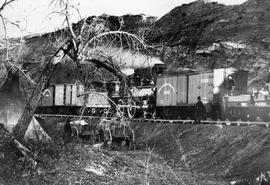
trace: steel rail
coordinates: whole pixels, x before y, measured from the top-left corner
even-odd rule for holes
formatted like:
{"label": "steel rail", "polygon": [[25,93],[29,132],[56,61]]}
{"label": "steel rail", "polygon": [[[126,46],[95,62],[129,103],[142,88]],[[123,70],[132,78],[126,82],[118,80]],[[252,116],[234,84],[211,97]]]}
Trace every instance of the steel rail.
{"label": "steel rail", "polygon": [[[179,120],[159,119],[149,119],[137,118],[133,118],[128,120],[136,122],[155,123],[175,124],[195,124],[208,125],[227,126],[253,126],[270,127],[270,122],[255,121],[232,121],[226,120],[222,121],[220,120],[216,121],[210,120],[204,120],[200,122],[202,123],[195,123],[194,120]],[[88,119],[97,119],[95,120],[102,118],[99,116],[87,116],[73,115],[45,114],[36,114],[33,116],[38,117],[58,117],[62,118],[66,117],[69,118]]]}

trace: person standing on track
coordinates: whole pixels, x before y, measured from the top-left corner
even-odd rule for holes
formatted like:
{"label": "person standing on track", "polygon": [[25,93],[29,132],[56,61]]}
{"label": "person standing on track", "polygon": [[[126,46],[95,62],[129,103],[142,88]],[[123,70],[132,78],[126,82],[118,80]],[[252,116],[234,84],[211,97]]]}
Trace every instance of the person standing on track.
{"label": "person standing on track", "polygon": [[197,99],[198,100],[196,104],[195,105],[195,118],[194,123],[196,124],[200,124],[203,117],[205,107],[201,100],[201,98],[199,95]]}

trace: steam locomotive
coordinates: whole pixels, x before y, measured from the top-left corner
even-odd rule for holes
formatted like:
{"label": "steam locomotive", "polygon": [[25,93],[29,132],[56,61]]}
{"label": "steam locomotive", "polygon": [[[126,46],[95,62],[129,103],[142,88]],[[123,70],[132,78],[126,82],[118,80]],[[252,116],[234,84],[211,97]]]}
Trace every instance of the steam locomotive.
{"label": "steam locomotive", "polygon": [[119,82],[115,83],[114,92],[104,92],[96,93],[93,91],[86,96],[80,96],[77,95],[85,91],[83,85],[77,84],[57,84],[53,85],[42,94],[44,94],[36,113],[55,114],[70,114],[74,115],[81,114],[83,109],[83,115],[94,115],[99,116],[113,106],[112,102],[118,105],[126,111],[129,117],[157,118],[164,119],[194,119],[195,113],[195,104],[199,95],[205,106],[205,119],[210,119],[215,120],[219,119],[223,120],[227,119],[231,120],[256,121],[254,120],[270,121],[270,98],[269,93],[248,93],[248,71],[238,70],[231,68],[224,68],[203,72],[188,72],[169,75],[168,74],[156,73],[154,80],[144,85],[142,82],[131,89],[131,96],[127,97],[119,95]]}

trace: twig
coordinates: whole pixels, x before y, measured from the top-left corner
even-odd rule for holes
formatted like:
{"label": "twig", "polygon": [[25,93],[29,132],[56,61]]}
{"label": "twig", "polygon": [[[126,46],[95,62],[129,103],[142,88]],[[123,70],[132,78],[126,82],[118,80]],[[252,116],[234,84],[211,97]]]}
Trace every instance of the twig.
{"label": "twig", "polygon": [[[184,154],[182,146],[179,140],[180,139],[176,139],[172,132],[172,130],[170,130],[171,134],[175,141],[177,145],[177,147],[179,150],[182,156],[184,156]],[[185,157],[183,157],[184,162],[186,167],[191,174],[192,174],[187,162]],[[194,174],[193,178],[194,176],[194,183],[197,184],[196,179]]]}
{"label": "twig", "polygon": [[9,56],[8,58],[9,54],[8,39],[6,27],[6,23],[3,16],[0,14],[0,17],[2,21],[4,32],[5,38],[6,52],[6,60],[8,60]]}
{"label": "twig", "polygon": [[149,184],[148,180],[149,170],[149,164],[152,154],[154,150],[154,146],[150,151],[148,147],[148,153],[146,154],[150,155],[146,158],[144,166],[145,168],[145,185],[148,185]]}
{"label": "twig", "polygon": [[4,9],[4,8],[16,0],[8,0],[10,1],[6,0],[5,0],[1,7],[0,8],[0,14]]}
{"label": "twig", "polygon": [[57,185],[60,181],[61,180],[62,180],[65,175],[63,173],[60,178],[56,179],[58,180],[52,185]]}
{"label": "twig", "polygon": [[12,67],[10,68],[15,68],[19,70],[30,82],[36,85],[38,84],[33,80],[31,78],[29,75],[29,74],[24,73],[27,71],[23,69],[19,66],[14,64],[8,60],[9,61],[5,61],[8,62]]}

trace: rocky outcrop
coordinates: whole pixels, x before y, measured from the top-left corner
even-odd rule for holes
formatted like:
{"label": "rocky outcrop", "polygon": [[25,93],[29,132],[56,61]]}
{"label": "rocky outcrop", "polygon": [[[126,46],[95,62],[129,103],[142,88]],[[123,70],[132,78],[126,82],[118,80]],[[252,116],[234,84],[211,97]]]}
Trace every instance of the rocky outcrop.
{"label": "rocky outcrop", "polygon": [[270,31],[269,27],[270,17],[270,2],[266,0],[249,0],[245,3],[241,5],[231,6],[227,6],[213,2],[198,1],[177,7],[172,10],[156,22],[154,32],[150,32],[147,38],[152,43],[164,44],[160,49],[162,52],[161,56],[168,65],[170,70],[180,67],[188,67],[201,70],[223,67],[234,67],[251,71],[250,79],[250,83],[255,82],[262,81],[263,77],[269,70],[269,64],[270,54],[269,49],[270,37],[269,39]]}

